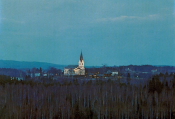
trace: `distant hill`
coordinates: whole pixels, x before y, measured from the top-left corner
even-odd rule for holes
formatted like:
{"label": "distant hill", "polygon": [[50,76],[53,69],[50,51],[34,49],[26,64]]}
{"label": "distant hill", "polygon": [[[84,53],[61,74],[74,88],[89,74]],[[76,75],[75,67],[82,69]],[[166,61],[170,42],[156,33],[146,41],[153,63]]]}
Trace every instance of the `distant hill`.
{"label": "distant hill", "polygon": [[61,65],[49,63],[41,62],[34,62],[20,61],[6,60],[0,60],[0,68],[11,68],[20,69],[31,68],[35,68],[33,67],[38,68],[42,67],[43,69],[47,69],[51,67],[54,67],[60,69],[64,69],[65,65]]}

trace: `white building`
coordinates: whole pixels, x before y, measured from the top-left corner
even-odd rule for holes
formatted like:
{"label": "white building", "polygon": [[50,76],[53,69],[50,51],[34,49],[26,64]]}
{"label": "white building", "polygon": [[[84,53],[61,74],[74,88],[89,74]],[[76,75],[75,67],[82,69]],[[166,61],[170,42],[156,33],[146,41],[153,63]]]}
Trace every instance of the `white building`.
{"label": "white building", "polygon": [[112,72],[111,76],[118,76],[118,72],[116,71],[114,72]]}
{"label": "white building", "polygon": [[70,66],[64,68],[64,75],[85,75],[85,72],[84,61],[82,52],[81,51],[80,59],[78,63],[79,64],[78,67],[74,65],[70,65]]}

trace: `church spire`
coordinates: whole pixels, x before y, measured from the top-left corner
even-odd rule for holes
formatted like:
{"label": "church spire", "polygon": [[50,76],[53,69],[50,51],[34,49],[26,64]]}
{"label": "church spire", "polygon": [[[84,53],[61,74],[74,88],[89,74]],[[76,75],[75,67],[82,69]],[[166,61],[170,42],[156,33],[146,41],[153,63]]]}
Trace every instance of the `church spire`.
{"label": "church spire", "polygon": [[83,59],[83,55],[81,50],[80,61],[84,60]]}

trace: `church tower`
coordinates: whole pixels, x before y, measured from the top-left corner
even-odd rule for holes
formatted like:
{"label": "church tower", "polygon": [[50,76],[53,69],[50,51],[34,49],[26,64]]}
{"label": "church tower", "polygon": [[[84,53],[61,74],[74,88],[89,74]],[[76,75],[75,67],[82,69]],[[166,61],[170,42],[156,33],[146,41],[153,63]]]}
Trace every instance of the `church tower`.
{"label": "church tower", "polygon": [[[69,66],[71,67],[65,67],[64,70],[64,75],[68,75],[66,76],[73,75],[85,75],[85,69],[84,64],[84,60],[82,52],[81,51],[80,58],[78,63],[78,67],[72,68],[74,67]],[[77,65],[76,64],[76,66],[77,66]]]}
{"label": "church tower", "polygon": [[80,69],[84,69],[84,61],[82,51],[81,53],[79,63],[79,67]]}

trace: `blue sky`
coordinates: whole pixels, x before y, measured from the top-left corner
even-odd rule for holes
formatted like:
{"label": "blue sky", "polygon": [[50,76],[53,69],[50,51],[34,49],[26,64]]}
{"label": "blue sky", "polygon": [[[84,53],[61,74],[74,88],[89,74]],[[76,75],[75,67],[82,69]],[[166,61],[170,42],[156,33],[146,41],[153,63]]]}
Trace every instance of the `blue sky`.
{"label": "blue sky", "polygon": [[60,64],[77,64],[82,49],[86,65],[100,65],[105,64],[110,66],[127,65],[131,64],[138,65],[148,64],[157,65],[175,65],[175,4],[174,0],[153,0],[151,1],[135,0],[78,0],[6,0],[1,0],[0,5],[0,50],[1,52],[0,59],[8,60],[29,61],[36,61]]}

